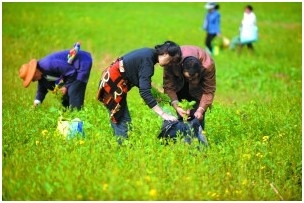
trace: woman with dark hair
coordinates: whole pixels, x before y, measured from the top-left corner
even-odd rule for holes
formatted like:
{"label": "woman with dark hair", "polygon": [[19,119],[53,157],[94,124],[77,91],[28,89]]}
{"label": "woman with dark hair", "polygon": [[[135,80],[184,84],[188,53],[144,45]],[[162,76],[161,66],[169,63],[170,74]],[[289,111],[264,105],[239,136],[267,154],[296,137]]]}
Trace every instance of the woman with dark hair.
{"label": "woman with dark hair", "polygon": [[103,72],[99,86],[97,97],[97,99],[105,105],[109,111],[110,114],[111,124],[114,130],[116,136],[127,138],[128,127],[131,123],[131,119],[127,103],[127,92],[134,86],[138,87],[140,95],[148,106],[164,120],[177,120],[175,117],[164,112],[157,103],[151,92],[151,79],[154,73],[154,66],[157,62],[161,66],[165,66],[170,64],[179,63],[181,59],[181,51],[179,45],[171,41],[167,41],[160,45],[156,45],[155,48],[143,48],[132,51],[119,58],[115,61]]}
{"label": "woman with dark hair", "polygon": [[[205,115],[207,108],[210,108],[213,102],[214,95],[216,88],[216,79],[215,64],[213,60],[207,52],[196,46],[187,45],[181,46],[182,56],[182,63],[178,65],[166,66],[164,70],[163,82],[164,92],[170,97],[172,106],[173,106],[178,114],[180,121],[185,115],[189,115],[190,119],[196,118],[200,121],[202,129],[204,129]],[[194,107],[191,111],[186,111],[177,104],[183,99],[190,101],[196,101],[196,105]]]}
{"label": "woman with dark hair", "polygon": [[247,46],[250,51],[254,51],[253,45],[252,43],[256,41],[257,41],[258,35],[258,29],[256,23],[256,16],[254,12],[253,13],[253,8],[251,5],[247,5],[244,10],[243,18],[241,23],[240,30],[240,45],[239,50],[240,52],[242,48],[244,45],[248,45]]}

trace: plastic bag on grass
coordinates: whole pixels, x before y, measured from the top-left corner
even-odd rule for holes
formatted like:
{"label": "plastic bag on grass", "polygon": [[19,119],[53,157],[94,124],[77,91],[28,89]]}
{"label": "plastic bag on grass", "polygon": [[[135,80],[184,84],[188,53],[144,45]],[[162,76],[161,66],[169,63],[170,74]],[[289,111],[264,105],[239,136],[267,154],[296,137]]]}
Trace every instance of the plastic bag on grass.
{"label": "plastic bag on grass", "polygon": [[199,141],[200,143],[205,145],[208,146],[207,140],[204,134],[203,133],[202,128],[200,124],[198,119],[195,118],[190,121],[185,122],[179,121],[174,121],[164,120],[162,126],[160,134],[159,133],[158,138],[173,139],[174,141],[177,139],[178,135],[181,135],[186,143],[191,143],[193,138],[196,137]]}
{"label": "plastic bag on grass", "polygon": [[83,120],[82,122],[79,118],[75,118],[71,120],[60,117],[57,124],[57,131],[65,137],[65,138],[70,139],[75,137],[78,135],[80,135],[82,137],[84,137],[83,124]]}

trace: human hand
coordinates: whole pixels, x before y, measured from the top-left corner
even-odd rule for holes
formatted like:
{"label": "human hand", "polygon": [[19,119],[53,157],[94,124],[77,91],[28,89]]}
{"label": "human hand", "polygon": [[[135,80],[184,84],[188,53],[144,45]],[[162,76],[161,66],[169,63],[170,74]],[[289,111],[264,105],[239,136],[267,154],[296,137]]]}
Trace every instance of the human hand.
{"label": "human hand", "polygon": [[42,103],[40,102],[42,101],[37,100],[34,100],[34,106],[35,108]]}
{"label": "human hand", "polygon": [[187,115],[187,117],[190,113],[190,110],[186,111],[182,108],[180,107],[176,107],[176,110],[181,117],[183,117]]}
{"label": "human hand", "polygon": [[60,88],[61,93],[64,95],[67,93],[67,87],[63,86],[64,87]]}
{"label": "human hand", "polygon": [[202,120],[203,118],[204,109],[200,107],[199,107],[194,114],[194,115],[198,120]]}
{"label": "human hand", "polygon": [[176,117],[169,114],[164,113],[161,115],[164,120],[175,121],[178,119]]}

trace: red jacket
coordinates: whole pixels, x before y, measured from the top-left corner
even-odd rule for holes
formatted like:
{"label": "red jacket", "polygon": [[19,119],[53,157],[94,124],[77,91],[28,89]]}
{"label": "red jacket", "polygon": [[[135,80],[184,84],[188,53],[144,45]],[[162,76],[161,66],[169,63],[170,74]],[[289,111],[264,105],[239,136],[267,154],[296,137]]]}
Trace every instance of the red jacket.
{"label": "red jacket", "polygon": [[[202,74],[201,72],[199,83],[197,84],[189,82],[189,94],[193,97],[200,101],[200,107],[203,107],[206,111],[208,107],[210,107],[213,101],[216,88],[216,74],[215,65],[213,60],[208,53],[207,54],[204,50],[196,46],[187,45],[181,46],[182,56],[182,61],[186,57],[191,56],[195,57],[201,61],[202,67]],[[184,78],[181,69],[181,65],[175,65],[177,66],[164,67],[163,84],[164,92],[170,97],[172,101],[178,100],[176,93],[181,90],[184,84]]]}

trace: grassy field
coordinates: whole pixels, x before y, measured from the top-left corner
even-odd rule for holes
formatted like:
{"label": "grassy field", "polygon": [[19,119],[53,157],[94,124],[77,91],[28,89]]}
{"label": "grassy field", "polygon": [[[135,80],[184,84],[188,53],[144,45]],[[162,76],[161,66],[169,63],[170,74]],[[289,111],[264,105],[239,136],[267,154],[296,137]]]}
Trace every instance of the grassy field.
{"label": "grassy field", "polygon": [[[126,142],[122,146],[118,145],[112,133],[106,109],[95,100],[98,83],[103,69],[119,56],[136,48],[151,47],[169,39],[181,45],[189,44],[204,47],[205,33],[200,29],[205,14],[204,3],[20,3],[7,3],[2,3],[2,200],[302,200],[302,3],[252,3],[258,20],[259,32],[259,41],[254,44],[256,51],[253,56],[244,49],[241,55],[229,50],[223,50],[214,58],[217,70],[217,89],[212,111],[206,114],[206,133],[210,147],[202,151],[196,150],[197,143],[186,145],[180,142],[167,146],[161,145],[157,138],[162,122],[143,102],[136,88],[131,90],[128,100],[134,128]],[[35,110],[32,106],[37,86],[36,82],[25,90],[18,76],[19,67],[31,58],[40,58],[52,52],[70,48],[78,40],[82,41],[82,49],[91,52],[94,60],[85,100],[85,108],[80,112],[66,112],[64,116],[81,118],[84,122],[86,137],[66,140],[56,132],[57,120],[61,113],[60,104],[54,95],[49,94],[41,107]],[[222,34],[230,39],[237,35],[244,7],[248,3],[221,3],[222,27]],[[159,87],[162,83],[162,68],[156,66],[153,82]],[[159,103],[168,111],[173,112],[171,107],[165,102]]]}

